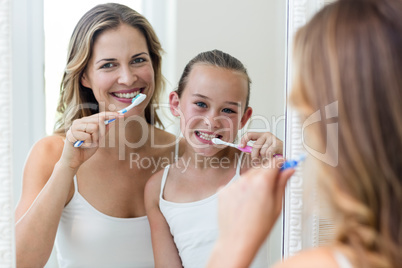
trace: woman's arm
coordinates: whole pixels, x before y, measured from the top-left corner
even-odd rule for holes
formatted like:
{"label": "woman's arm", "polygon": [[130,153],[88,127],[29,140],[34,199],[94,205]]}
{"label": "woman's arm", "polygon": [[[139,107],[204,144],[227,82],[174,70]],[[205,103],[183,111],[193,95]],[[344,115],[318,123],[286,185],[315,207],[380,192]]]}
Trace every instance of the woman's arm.
{"label": "woman's arm", "polygon": [[241,176],[238,180],[222,190],[219,194],[219,237],[213,251],[207,267],[211,268],[216,267],[248,267],[251,263],[257,252],[271,230],[281,210],[284,190],[288,180],[294,172],[294,170],[286,170],[279,173],[279,167],[283,159],[272,158],[273,164],[268,168],[261,168],[253,169]]}
{"label": "woman's arm", "polygon": [[[16,254],[18,267],[44,267],[51,253],[62,212],[72,193],[73,178],[80,166],[95,153],[98,148],[99,140],[104,137],[106,130],[104,120],[110,116],[119,116],[114,112],[105,112],[76,120],[67,132],[65,141],[61,136],[53,136],[44,138],[34,145],[29,155],[24,168],[22,195],[15,212],[16,226]],[[72,144],[77,140],[84,140],[83,148],[74,148]]]}
{"label": "woman's arm", "polygon": [[21,197],[15,211],[16,227],[15,225],[17,263],[17,267],[43,267],[46,263],[51,253],[60,217],[69,195],[75,171],[58,163],[63,149],[64,142],[62,136],[52,136],[44,138],[36,143],[33,147],[27,159],[24,170]]}
{"label": "woman's arm", "polygon": [[163,169],[150,178],[145,187],[145,203],[146,211],[149,221],[151,230],[152,244],[156,268],[163,267],[182,267],[182,263],[172,236],[170,232],[169,226],[159,208],[159,198],[162,175],[163,175]]}

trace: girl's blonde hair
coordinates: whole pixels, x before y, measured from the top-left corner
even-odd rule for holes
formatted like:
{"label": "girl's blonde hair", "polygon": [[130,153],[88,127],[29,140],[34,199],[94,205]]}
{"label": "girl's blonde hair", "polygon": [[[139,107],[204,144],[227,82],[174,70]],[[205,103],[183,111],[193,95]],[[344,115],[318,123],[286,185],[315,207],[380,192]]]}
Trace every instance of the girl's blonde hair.
{"label": "girl's blonde hair", "polygon": [[83,86],[80,81],[82,75],[86,68],[92,53],[93,46],[96,38],[106,30],[113,29],[124,23],[138,29],[145,37],[150,55],[154,71],[155,87],[154,93],[148,105],[145,109],[145,119],[150,125],[158,124],[162,127],[164,126],[153,108],[157,107],[159,97],[164,86],[164,79],[161,72],[161,54],[163,51],[160,43],[151,25],[142,15],[128,7],[117,3],[109,3],[95,6],[82,17],[76,26],[71,37],[68,50],[67,63],[62,80],[59,103],[57,108],[58,118],[55,125],[54,132],[58,134],[64,135],[74,120],[100,112],[99,111],[99,105],[94,96],[92,90]]}
{"label": "girl's blonde hair", "polygon": [[340,219],[336,240],[353,250],[353,259],[357,267],[396,267],[402,264],[402,121],[402,2],[395,0],[340,0],[325,7],[305,26],[299,30],[295,38],[294,51],[296,69],[293,89],[290,101],[306,117],[316,110],[325,111],[325,106],[338,101],[338,129],[328,129],[326,120],[320,121],[313,140],[317,140],[320,148],[338,146],[338,165],[333,167],[318,160],[320,182],[329,198],[336,216]]}

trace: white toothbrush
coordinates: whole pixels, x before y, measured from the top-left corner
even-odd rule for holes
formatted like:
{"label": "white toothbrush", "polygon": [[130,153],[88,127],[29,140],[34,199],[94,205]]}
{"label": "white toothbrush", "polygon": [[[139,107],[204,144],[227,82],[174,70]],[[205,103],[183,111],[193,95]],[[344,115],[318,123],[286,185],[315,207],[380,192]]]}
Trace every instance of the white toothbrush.
{"label": "white toothbrush", "polygon": [[[145,100],[147,96],[145,94],[139,93],[139,94],[135,96],[132,100],[132,103],[127,107],[119,111],[118,112],[118,113],[123,114],[127,113],[130,110],[141,103],[141,102]],[[85,142],[83,141],[77,141],[74,143],[74,147],[79,147]],[[114,119],[106,120],[104,121],[105,125],[106,125],[116,120],[115,117]]]}
{"label": "white toothbrush", "polygon": [[239,150],[247,153],[251,153],[252,149],[252,147],[250,146],[241,147],[238,145],[231,143],[223,141],[222,140],[217,138],[213,138],[211,141],[215,144],[223,145],[227,145],[228,146],[233,147]]}

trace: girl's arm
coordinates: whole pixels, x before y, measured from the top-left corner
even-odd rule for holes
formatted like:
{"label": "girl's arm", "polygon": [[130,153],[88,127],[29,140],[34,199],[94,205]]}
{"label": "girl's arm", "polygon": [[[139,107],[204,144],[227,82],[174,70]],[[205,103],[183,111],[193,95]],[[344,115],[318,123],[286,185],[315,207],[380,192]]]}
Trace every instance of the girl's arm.
{"label": "girl's arm", "polygon": [[252,159],[256,159],[260,158],[264,159],[266,158],[270,158],[275,155],[280,154],[278,155],[283,155],[283,142],[270,132],[247,132],[241,139],[240,143],[244,148],[247,144],[247,142],[251,140],[254,141],[253,148],[251,155]]}
{"label": "girl's arm", "polygon": [[151,230],[152,244],[156,268],[161,267],[182,267],[182,263],[172,236],[170,232],[169,226],[159,208],[159,197],[163,170],[162,170],[151,177],[147,183],[145,189],[145,203],[146,211],[149,221]]}

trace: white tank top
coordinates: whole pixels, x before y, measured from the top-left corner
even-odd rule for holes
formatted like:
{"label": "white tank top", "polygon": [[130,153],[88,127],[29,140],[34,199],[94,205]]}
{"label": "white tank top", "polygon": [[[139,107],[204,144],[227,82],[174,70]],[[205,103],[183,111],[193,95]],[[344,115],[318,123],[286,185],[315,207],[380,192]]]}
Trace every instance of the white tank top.
{"label": "white tank top", "polygon": [[[204,199],[198,201],[186,203],[177,203],[168,201],[163,199],[163,191],[170,166],[166,166],[161,183],[160,201],[159,202],[160,209],[170,227],[170,231],[173,237],[181,259],[184,268],[203,267],[206,265],[218,236],[218,193]],[[257,268],[264,268],[268,267],[268,252],[267,243],[264,243],[250,267]],[[225,187],[226,187],[238,178],[240,175],[241,160],[243,155],[243,152],[238,161],[235,175]]]}
{"label": "white tank top", "polygon": [[142,268],[154,267],[154,263],[149,223],[146,216],[135,218],[119,218],[106,215],[97,210],[79,193],[76,176],[74,180],[75,191],[73,197],[64,209],[61,218],[57,232],[55,243],[59,265],[60,268],[80,268],[78,267],[86,268],[137,267]]}

